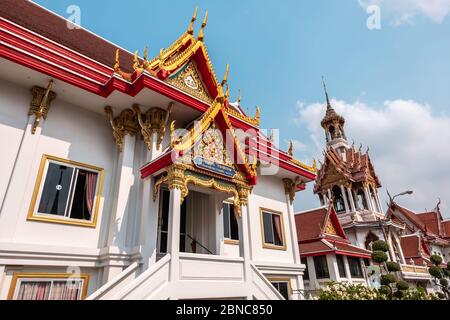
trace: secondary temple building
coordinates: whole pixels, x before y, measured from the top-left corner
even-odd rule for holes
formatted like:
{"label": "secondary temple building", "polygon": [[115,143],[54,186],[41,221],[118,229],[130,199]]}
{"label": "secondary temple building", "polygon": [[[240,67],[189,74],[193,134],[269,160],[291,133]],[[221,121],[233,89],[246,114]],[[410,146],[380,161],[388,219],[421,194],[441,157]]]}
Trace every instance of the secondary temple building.
{"label": "secondary temple building", "polygon": [[128,52],[82,28],[67,28],[67,21],[30,1],[5,0],[0,3],[0,145],[3,151],[0,163],[0,299],[233,299],[300,299],[305,266],[301,263],[292,202],[296,193],[316,178],[316,169],[293,158],[292,153],[279,150],[272,139],[265,136],[260,128],[260,111],[253,117],[246,115],[238,102],[231,103],[227,69],[222,81],[217,79],[204,42],[207,15],[198,33],[194,34],[195,13],[186,31],[178,39],[152,59]]}

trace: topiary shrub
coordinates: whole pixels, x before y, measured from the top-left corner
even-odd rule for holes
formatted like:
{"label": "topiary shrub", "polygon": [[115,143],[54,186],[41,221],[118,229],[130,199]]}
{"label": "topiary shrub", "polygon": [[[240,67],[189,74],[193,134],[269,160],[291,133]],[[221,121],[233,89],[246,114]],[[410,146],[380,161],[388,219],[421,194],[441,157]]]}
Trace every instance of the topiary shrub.
{"label": "topiary shrub", "polygon": [[381,284],[387,286],[391,284],[396,282],[396,279],[394,275],[392,274],[381,275]]}
{"label": "topiary shrub", "polygon": [[391,272],[397,272],[401,270],[401,268],[399,264],[395,262],[389,261],[387,263],[386,261],[386,266],[388,271]]}
{"label": "topiary shrub", "polygon": [[446,287],[444,288],[448,287],[449,282],[448,281],[447,279],[440,279],[440,281],[439,281],[441,286]]}
{"label": "topiary shrub", "polygon": [[444,296],[446,295],[441,292],[437,292],[435,293],[437,297],[441,300],[443,300],[447,297]]}
{"label": "topiary shrub", "polygon": [[408,290],[409,286],[410,285],[406,282],[401,280],[402,281],[398,281],[396,284],[397,289],[401,291],[404,290]]}
{"label": "topiary shrub", "polygon": [[388,259],[388,257],[386,253],[382,251],[377,250],[372,253],[372,260],[376,263],[383,263],[387,261]]}
{"label": "topiary shrub", "polygon": [[447,265],[447,270],[449,270],[450,272],[450,262],[448,262]]}
{"label": "topiary shrub", "polygon": [[388,295],[387,296],[391,294],[392,290],[391,289],[388,285],[382,285],[379,290],[380,293],[384,295]]}
{"label": "topiary shrub", "polygon": [[379,240],[372,242],[372,250],[375,251],[379,251],[386,252],[390,249],[389,248],[388,244],[385,241]]}
{"label": "topiary shrub", "polygon": [[446,277],[450,277],[450,270],[448,269],[444,269],[442,270],[444,274]]}
{"label": "topiary shrub", "polygon": [[438,255],[432,255],[430,258],[430,260],[435,266],[439,266],[442,262],[442,257]]}
{"label": "topiary shrub", "polygon": [[442,277],[441,269],[439,267],[435,266],[431,267],[429,269],[430,276],[431,275],[436,278],[441,279]]}
{"label": "topiary shrub", "polygon": [[404,292],[399,290],[395,292],[394,292],[393,296],[398,299],[401,300],[404,296]]}

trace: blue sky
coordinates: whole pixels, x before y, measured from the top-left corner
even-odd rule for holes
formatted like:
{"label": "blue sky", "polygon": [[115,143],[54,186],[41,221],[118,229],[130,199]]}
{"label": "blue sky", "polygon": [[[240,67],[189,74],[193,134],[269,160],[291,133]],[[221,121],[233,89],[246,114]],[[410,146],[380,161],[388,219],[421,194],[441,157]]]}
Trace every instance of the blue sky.
{"label": "blue sky", "polygon": [[[36,2],[65,17],[67,6],[75,4],[81,8],[81,22],[82,26],[131,51],[140,50],[147,44],[151,55],[156,55],[160,48],[169,46],[186,29],[195,6],[199,5],[199,20],[208,9],[209,19],[205,39],[216,72],[221,79],[227,63],[231,64],[230,77],[233,98],[241,88],[243,97],[242,104],[253,115],[256,104],[262,107],[262,128],[280,128],[281,145],[286,148],[288,139],[296,139],[298,147],[295,154],[302,159],[311,159],[320,155],[319,147],[314,139],[321,139],[319,131],[312,129],[299,116],[304,108],[324,100],[321,79],[322,74],[326,77],[331,96],[342,102],[342,113],[348,113],[348,104],[362,103],[369,108],[384,112],[388,101],[400,100],[413,101],[428,109],[433,119],[447,118],[450,114],[447,107],[450,100],[449,80],[450,64],[449,19],[433,20],[432,15],[443,8],[427,8],[424,14],[418,9],[411,10],[413,5],[427,0],[395,0],[399,3],[408,2],[404,7],[384,7],[384,0],[367,0],[380,3],[382,18],[382,30],[370,30],[365,26],[368,15],[358,0],[255,0],[201,1],[173,0],[169,2],[136,0],[132,1],[40,0]],[[374,158],[383,158],[385,150],[382,142],[372,139],[362,142],[358,136],[352,136],[358,143],[375,143]],[[438,196],[445,198],[444,190],[436,190],[435,194],[428,193],[422,202],[409,202],[420,210],[425,206],[426,199],[431,197],[429,208]],[[295,204],[301,210],[318,204],[310,196],[304,196],[305,201]],[[396,26],[394,18],[407,12],[409,20]],[[405,174],[405,188],[418,179]],[[412,137],[395,143],[413,145]],[[350,128],[348,133],[356,135],[359,131]],[[390,182],[390,177],[380,177],[382,181]],[[437,144],[436,151],[446,146]],[[402,188],[397,180],[394,187]],[[197,30],[202,22],[197,21]]]}

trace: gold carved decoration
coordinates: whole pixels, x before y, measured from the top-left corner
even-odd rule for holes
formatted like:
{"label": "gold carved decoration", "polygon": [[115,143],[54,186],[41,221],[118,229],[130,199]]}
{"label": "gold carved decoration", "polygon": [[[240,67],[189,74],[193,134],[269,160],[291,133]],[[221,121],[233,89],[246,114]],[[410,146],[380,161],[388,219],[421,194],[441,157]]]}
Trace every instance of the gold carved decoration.
{"label": "gold carved decoration", "polygon": [[239,112],[232,108],[229,108],[227,111],[230,115],[243,121],[255,126],[259,126],[260,122],[260,108],[258,107],[257,106],[255,116],[252,118],[240,113],[241,112]]}
{"label": "gold carved decoration", "polygon": [[121,153],[123,151],[124,141],[125,134],[129,134],[133,136],[137,133],[138,130],[136,118],[134,113],[131,109],[127,109],[123,111],[115,118],[111,107],[106,105],[105,109],[105,113],[109,120],[112,128],[114,140],[118,147]]}
{"label": "gold carved decoration", "polygon": [[326,224],[325,227],[325,231],[324,229],[325,234],[332,235],[337,235],[337,232],[331,220],[329,219],[328,219]]}
{"label": "gold carved decoration", "polygon": [[166,130],[166,125],[174,105],[172,101],[168,107],[167,111],[157,107],[150,108],[143,116],[141,113],[140,108],[138,104],[133,105],[133,110],[136,116],[141,129],[141,133],[148,148],[150,150],[152,146],[152,139],[153,133],[157,133],[157,149],[160,149]]}
{"label": "gold carved decoration", "polygon": [[290,204],[293,204],[294,200],[295,200],[296,190],[299,185],[301,185],[301,181],[299,177],[295,177],[297,178],[294,180],[293,180],[286,178],[282,180],[284,185],[285,191],[285,193],[289,196]]}
{"label": "gold carved decoration", "polygon": [[193,62],[188,62],[182,70],[173,76],[167,79],[167,82],[175,87],[184,91],[208,103],[212,103],[212,100],[204,86],[203,82],[195,65]]}
{"label": "gold carved decoration", "polygon": [[48,85],[46,89],[41,87],[35,86],[31,89],[32,96],[32,100],[30,104],[30,108],[28,114],[29,116],[33,115],[35,116],[33,124],[30,132],[34,135],[36,130],[40,123],[42,118],[45,120],[46,118],[52,102],[56,97],[56,93],[52,91],[53,84],[53,80],[50,80]]}

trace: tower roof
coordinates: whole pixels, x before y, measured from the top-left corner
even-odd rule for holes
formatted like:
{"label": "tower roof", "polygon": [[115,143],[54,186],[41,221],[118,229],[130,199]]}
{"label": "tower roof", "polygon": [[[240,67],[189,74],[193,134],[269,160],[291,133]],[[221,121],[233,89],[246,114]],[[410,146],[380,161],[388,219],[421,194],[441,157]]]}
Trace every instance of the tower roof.
{"label": "tower roof", "polygon": [[321,122],[321,124],[324,129],[331,123],[337,122],[342,125],[345,124],[345,119],[337,113],[331,105],[328,93],[326,84],[324,79],[323,78],[323,83],[325,95],[326,96],[327,108],[325,116]]}

